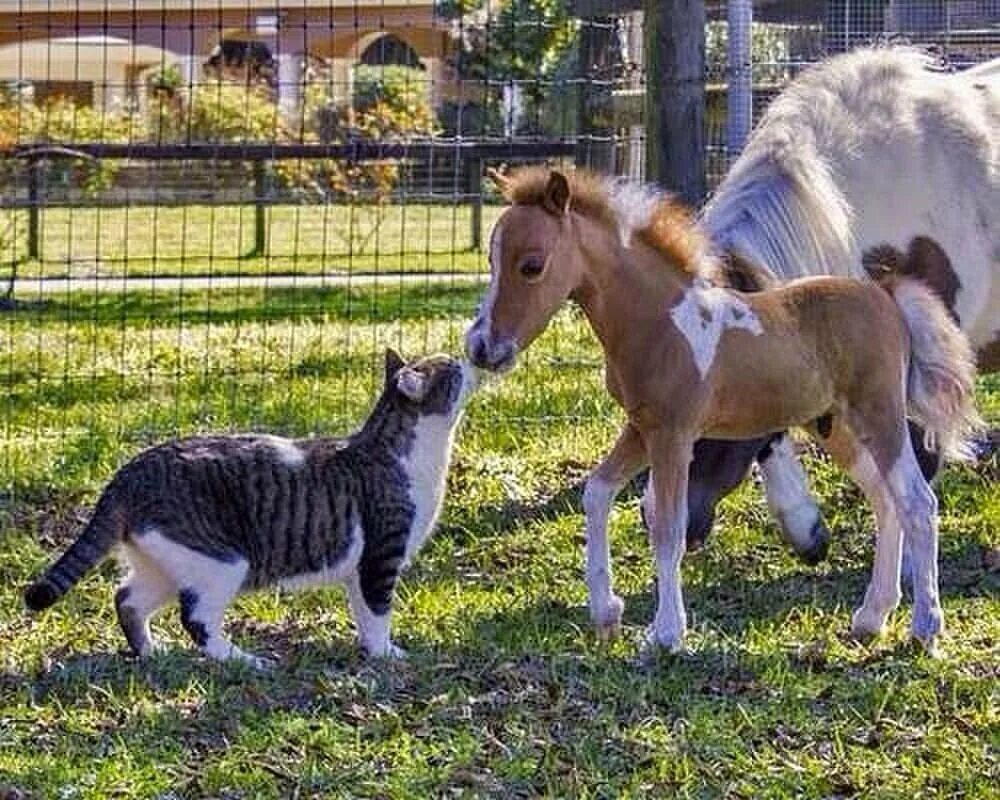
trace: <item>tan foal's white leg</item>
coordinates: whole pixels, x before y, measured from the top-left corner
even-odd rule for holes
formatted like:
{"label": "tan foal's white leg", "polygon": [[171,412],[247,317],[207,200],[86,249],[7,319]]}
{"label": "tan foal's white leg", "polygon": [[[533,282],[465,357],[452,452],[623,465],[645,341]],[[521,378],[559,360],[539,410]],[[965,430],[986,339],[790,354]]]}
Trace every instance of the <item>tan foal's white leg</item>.
{"label": "tan foal's white leg", "polygon": [[873,569],[863,601],[852,616],[852,636],[861,640],[880,635],[890,614],[898,605],[901,597],[900,576],[903,537],[887,475],[880,469],[870,451],[864,446],[856,435],[842,424],[836,424],[829,438],[821,441],[823,445],[852,478],[872,505],[876,517],[877,531]]}
{"label": "tan foal's white leg", "polygon": [[653,488],[653,502],[646,508],[652,512],[649,522],[650,538],[656,564],[658,597],[657,608],[649,638],[647,656],[661,646],[672,652],[681,651],[686,630],[686,614],[683,599],[680,570],[686,546],[688,472],[693,450],[693,442],[668,435],[656,435],[648,444],[652,470],[649,478]]}
{"label": "tan foal's white leg", "polygon": [[850,472],[873,505],[878,526],[873,567],[869,583],[862,603],[852,616],[852,636],[863,639],[881,635],[889,615],[898,607],[901,596],[900,581],[903,535],[886,477],[878,470],[872,457],[865,449],[861,453]]}
{"label": "tan foal's white leg", "polygon": [[607,524],[611,506],[624,485],[646,465],[646,458],[641,439],[633,426],[626,425],[611,451],[588,478],[583,495],[586,531],[586,577],[591,618],[601,638],[608,638],[619,632],[624,606],[623,600],[613,592]]}
{"label": "tan foal's white leg", "polygon": [[908,550],[912,568],[912,580],[914,607],[911,630],[912,636],[920,642],[928,653],[935,654],[944,625],[938,590],[938,556],[937,499],[919,467],[911,442],[907,437],[899,459],[889,472],[889,487],[909,545]]}

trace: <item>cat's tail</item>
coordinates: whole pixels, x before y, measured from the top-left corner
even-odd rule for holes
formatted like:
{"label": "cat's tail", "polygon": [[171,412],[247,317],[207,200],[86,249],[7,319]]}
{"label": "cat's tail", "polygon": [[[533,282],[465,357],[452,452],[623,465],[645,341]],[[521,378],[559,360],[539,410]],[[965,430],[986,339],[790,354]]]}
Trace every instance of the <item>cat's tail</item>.
{"label": "cat's tail", "polygon": [[37,580],[27,587],[24,593],[24,602],[30,611],[41,611],[51,606],[66,593],[92,568],[98,564],[124,536],[125,522],[117,499],[112,491],[106,491],[98,502],[91,519],[80,535],[54,564]]}

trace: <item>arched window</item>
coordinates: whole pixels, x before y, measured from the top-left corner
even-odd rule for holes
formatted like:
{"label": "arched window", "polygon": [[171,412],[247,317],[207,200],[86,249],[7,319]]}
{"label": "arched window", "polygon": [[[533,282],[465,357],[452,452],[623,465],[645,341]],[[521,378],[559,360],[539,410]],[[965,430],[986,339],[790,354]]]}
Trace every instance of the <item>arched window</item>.
{"label": "arched window", "polygon": [[370,44],[361,54],[360,63],[369,66],[381,66],[396,65],[425,70],[424,66],[414,49],[402,39],[392,34],[387,34],[380,37]]}
{"label": "arched window", "polygon": [[277,67],[275,60],[267,44],[259,40],[224,37],[218,43],[202,66],[206,74],[233,80],[261,80],[273,84],[276,79]]}

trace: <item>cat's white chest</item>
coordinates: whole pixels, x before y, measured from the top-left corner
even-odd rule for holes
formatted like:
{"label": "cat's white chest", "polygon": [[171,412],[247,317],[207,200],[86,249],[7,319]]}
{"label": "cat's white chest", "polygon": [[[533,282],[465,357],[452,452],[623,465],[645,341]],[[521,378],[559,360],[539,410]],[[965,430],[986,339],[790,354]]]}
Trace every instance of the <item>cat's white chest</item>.
{"label": "cat's white chest", "polygon": [[409,563],[413,555],[417,552],[433,529],[442,504],[456,425],[455,420],[445,415],[432,415],[423,417],[418,421],[414,431],[414,438],[409,453],[401,460],[409,485],[409,495],[415,511],[406,545],[405,562]]}

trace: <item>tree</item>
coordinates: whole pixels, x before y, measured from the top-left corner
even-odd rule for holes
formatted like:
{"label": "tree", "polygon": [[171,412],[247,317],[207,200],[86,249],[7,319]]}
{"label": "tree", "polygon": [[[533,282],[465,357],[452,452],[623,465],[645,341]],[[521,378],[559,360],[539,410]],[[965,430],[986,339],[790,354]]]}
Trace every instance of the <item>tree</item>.
{"label": "tree", "polygon": [[[553,92],[553,84],[566,74],[568,64],[575,65],[575,39],[578,23],[572,16],[569,0],[507,0],[489,5],[473,0],[453,0],[443,11],[452,15],[454,36],[457,46],[453,64],[461,79],[481,82],[482,102],[486,109],[487,126],[496,125],[504,85],[517,85],[531,111],[536,112],[558,93]],[[537,114],[528,113],[529,119]]]}

